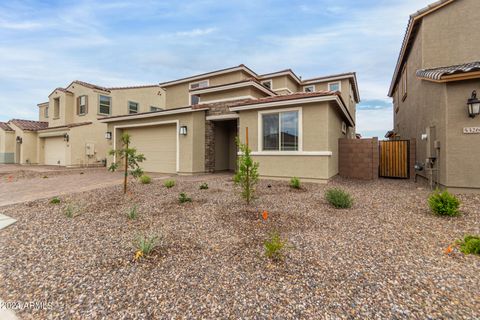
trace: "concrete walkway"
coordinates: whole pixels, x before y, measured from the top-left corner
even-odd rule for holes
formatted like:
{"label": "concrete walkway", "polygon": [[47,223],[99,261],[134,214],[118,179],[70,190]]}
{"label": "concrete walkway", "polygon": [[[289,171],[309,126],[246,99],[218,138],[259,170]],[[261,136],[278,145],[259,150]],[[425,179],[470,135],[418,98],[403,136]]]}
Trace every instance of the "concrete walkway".
{"label": "concrete walkway", "polygon": [[0,230],[7,227],[12,224],[16,222],[16,220],[12,218],[2,214],[0,214]]}
{"label": "concrete walkway", "polygon": [[66,194],[92,190],[122,183],[122,173],[113,173],[105,171],[90,171],[86,170],[84,174],[79,174],[78,172],[44,178],[40,177],[21,179],[11,182],[3,180],[0,183],[0,206],[2,206],[58,196]]}
{"label": "concrete walkway", "polygon": [[[18,319],[15,315],[11,310],[7,309],[0,308],[0,319],[3,320],[16,320]],[[2,300],[0,300],[0,305],[4,305],[2,303]]]}

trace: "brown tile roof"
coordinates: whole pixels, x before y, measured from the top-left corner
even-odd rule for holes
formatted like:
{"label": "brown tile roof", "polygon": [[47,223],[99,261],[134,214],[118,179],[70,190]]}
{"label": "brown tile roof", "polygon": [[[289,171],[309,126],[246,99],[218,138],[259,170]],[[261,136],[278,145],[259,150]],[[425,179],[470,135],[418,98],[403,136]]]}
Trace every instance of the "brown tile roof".
{"label": "brown tile roof", "polygon": [[44,105],[49,104],[48,100],[47,102],[38,103],[37,106],[39,106],[39,107]]}
{"label": "brown tile roof", "polygon": [[417,71],[416,74],[418,77],[427,79],[436,80],[441,80],[443,76],[476,71],[480,71],[480,61],[476,61],[478,62],[474,62],[458,65],[448,66],[429,69],[422,69]]}
{"label": "brown tile roof", "polygon": [[49,130],[52,129],[69,128],[77,127],[92,124],[92,122],[82,122],[80,123],[74,123],[66,125],[60,126],[51,127],[47,127],[42,129],[38,129],[37,131]]}
{"label": "brown tile roof", "polygon": [[35,121],[29,120],[15,119],[13,119],[8,122],[12,123],[18,127],[22,130],[27,131],[37,131],[48,127],[48,122]]}
{"label": "brown tile roof", "polygon": [[143,85],[133,86],[115,87],[110,87],[107,89],[112,90],[117,90],[132,89],[136,89],[147,88],[156,87],[160,88],[161,87],[157,84],[153,84],[155,85]]}
{"label": "brown tile roof", "polygon": [[318,81],[316,80],[320,81],[325,79],[334,78],[339,78],[343,77],[356,76],[356,73],[354,72],[349,72],[347,73],[343,73],[330,75],[318,77],[302,80],[304,81],[302,82]]}
{"label": "brown tile roof", "polygon": [[54,92],[55,94],[55,91],[59,91],[71,94],[73,94],[72,92],[67,90],[67,89],[59,87],[57,88],[56,88],[49,94],[49,98]]}
{"label": "brown tile roof", "polygon": [[399,55],[393,76],[388,94],[391,98],[393,95],[393,91],[399,78],[400,72],[404,63],[405,58],[407,57],[415,39],[419,29],[419,25],[423,17],[442,8],[447,5],[458,0],[439,0],[418,11],[411,15],[409,19]]}
{"label": "brown tile roof", "polygon": [[284,69],[284,70],[263,74],[258,76],[258,78],[260,78],[264,79],[268,77],[274,77],[278,74],[286,73],[290,73],[297,82],[300,83],[302,82],[301,77],[297,76],[293,70],[291,69]]}
{"label": "brown tile roof", "polygon": [[78,84],[88,88],[94,89],[102,91],[110,92],[111,91],[107,88],[102,86],[100,86],[93,84],[78,80],[74,80],[71,84],[67,86],[67,88],[71,86],[73,84]]}
{"label": "brown tile roof", "polygon": [[0,123],[0,129],[3,129],[5,131],[13,131],[13,129],[7,124],[9,123],[1,122]]}
{"label": "brown tile roof", "polygon": [[239,104],[238,106],[243,105],[251,105],[264,103],[282,101],[299,100],[307,98],[316,97],[327,96],[331,96],[335,95],[342,99],[340,93],[341,92],[323,91],[316,92],[299,92],[291,94],[283,95],[272,97],[261,98],[254,100],[250,100]]}

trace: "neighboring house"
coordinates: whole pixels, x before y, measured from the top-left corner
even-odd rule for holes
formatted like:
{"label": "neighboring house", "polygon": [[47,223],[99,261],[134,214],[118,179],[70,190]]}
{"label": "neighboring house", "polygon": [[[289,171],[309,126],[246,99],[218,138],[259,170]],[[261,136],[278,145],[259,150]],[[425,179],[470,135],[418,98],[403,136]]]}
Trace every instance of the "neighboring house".
{"label": "neighboring house", "polygon": [[[115,88],[106,88],[79,81],[74,81],[65,88],[56,88],[49,96],[49,101],[38,105],[40,121],[12,120],[7,123],[5,130],[2,125],[1,136],[9,134],[14,137],[13,158],[9,149],[5,151],[4,162],[9,163],[72,166],[84,166],[105,164],[109,146],[105,136],[107,126],[97,120],[98,117],[137,113],[160,109],[164,104],[164,96],[163,91],[158,85]],[[3,145],[0,141],[0,149]]]}
{"label": "neighboring house", "polygon": [[416,151],[418,167],[423,167],[419,174],[443,186],[460,190],[465,189],[480,188],[480,167],[478,163],[480,156],[480,116],[473,117],[468,113],[467,103],[474,90],[480,93],[480,23],[477,16],[480,11],[480,0],[443,0],[435,3],[411,15],[388,96],[393,97],[394,109],[394,130],[388,134],[390,138],[401,139],[416,139]]}
{"label": "neighboring house", "polygon": [[165,110],[126,115],[114,115],[98,119],[108,125],[107,135],[112,137],[110,148],[119,148],[121,133],[126,132],[131,135],[132,145],[147,157],[142,166],[145,171],[184,174],[236,170],[237,148],[235,142],[236,136],[245,143],[248,129],[248,142],[255,160],[260,162],[260,176],[284,178],[295,176],[306,179],[326,180],[338,174],[338,139],[344,137],[355,138],[355,119],[356,105],[360,100],[357,81],[355,73],[349,73],[303,80],[290,69],[262,75],[256,73],[244,65],[159,84],[165,93]]}
{"label": "neighboring house", "polygon": [[15,131],[6,123],[0,121],[0,164],[5,163],[14,163],[15,159]]}

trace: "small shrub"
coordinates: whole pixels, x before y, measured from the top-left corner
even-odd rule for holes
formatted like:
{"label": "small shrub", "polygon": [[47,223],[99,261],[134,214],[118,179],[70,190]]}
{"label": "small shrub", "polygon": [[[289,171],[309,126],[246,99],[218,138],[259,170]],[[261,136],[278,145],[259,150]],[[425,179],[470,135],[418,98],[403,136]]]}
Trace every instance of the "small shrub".
{"label": "small shrub", "polygon": [[341,209],[351,208],[353,204],[353,200],[351,196],[346,192],[342,190],[337,188],[333,188],[326,191],[325,197],[326,199],[330,204],[336,208]]}
{"label": "small shrub", "polygon": [[57,197],[55,197],[50,200],[50,204],[60,204],[61,200]]}
{"label": "small shrub", "polygon": [[273,260],[274,261],[279,261],[283,260],[284,256],[284,251],[285,251],[287,247],[287,241],[282,239],[279,234],[275,232],[275,233],[270,234],[268,239],[264,241],[264,245],[265,255],[268,258]]}
{"label": "small shrub", "polygon": [[480,255],[480,236],[478,236],[466,235],[463,240],[459,241],[460,251],[465,254],[473,254]]}
{"label": "small shrub", "polygon": [[44,176],[41,178],[46,179],[48,178],[48,176]]}
{"label": "small shrub", "polygon": [[251,200],[255,198],[256,186],[258,182],[259,178],[258,167],[259,169],[259,163],[254,161],[251,155],[251,150],[247,144],[241,143],[237,136],[236,140],[238,149],[240,151],[240,155],[237,159],[237,170],[234,177],[234,181],[236,185],[240,187],[241,191],[241,195],[246,201],[249,206]]}
{"label": "small shrub", "polygon": [[207,183],[202,183],[199,188],[201,190],[205,190],[209,189],[209,187]]}
{"label": "small shrub", "polygon": [[192,199],[186,195],[186,194],[182,192],[181,194],[180,192],[179,198],[179,202],[181,203],[192,202]]}
{"label": "small shrub", "polygon": [[144,235],[142,236],[137,236],[134,242],[134,245],[136,249],[136,255],[137,259],[141,256],[149,256],[158,245],[158,241],[159,237],[155,235]]}
{"label": "small shrub", "polygon": [[300,179],[297,177],[292,177],[290,181],[290,187],[294,189],[300,189],[301,187]]}
{"label": "small shrub", "polygon": [[137,207],[135,204],[129,211],[127,214],[128,219],[130,220],[134,220],[138,218],[138,212]]}
{"label": "small shrub", "polygon": [[66,207],[65,212],[65,216],[68,218],[72,218],[74,217],[77,210],[76,207],[75,207],[71,204],[70,204]]}
{"label": "small shrub", "polygon": [[175,180],[167,180],[164,182],[164,186],[167,188],[171,188],[175,186]]}
{"label": "small shrub", "polygon": [[432,193],[428,199],[428,203],[432,212],[438,215],[445,216],[457,216],[460,214],[459,210],[460,202],[457,197],[451,194],[446,190],[442,192],[437,190],[433,193]]}
{"label": "small shrub", "polygon": [[143,174],[144,175],[140,176],[140,182],[143,184],[150,184],[151,182],[151,177],[147,175]]}

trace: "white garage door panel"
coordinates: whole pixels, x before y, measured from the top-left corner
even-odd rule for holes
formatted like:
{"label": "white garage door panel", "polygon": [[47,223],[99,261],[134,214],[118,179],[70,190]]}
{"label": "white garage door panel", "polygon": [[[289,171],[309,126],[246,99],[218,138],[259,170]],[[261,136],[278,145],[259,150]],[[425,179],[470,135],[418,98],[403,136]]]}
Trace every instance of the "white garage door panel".
{"label": "white garage door panel", "polygon": [[46,165],[60,165],[64,166],[65,164],[66,143],[64,141],[63,137],[52,137],[50,138],[45,138],[44,151],[44,159]]}
{"label": "white garage door panel", "polygon": [[147,172],[176,173],[176,125],[162,125],[160,126],[134,128],[124,130],[131,135],[131,139],[132,147],[136,148],[138,153],[143,153],[147,160],[140,164],[142,169]]}

